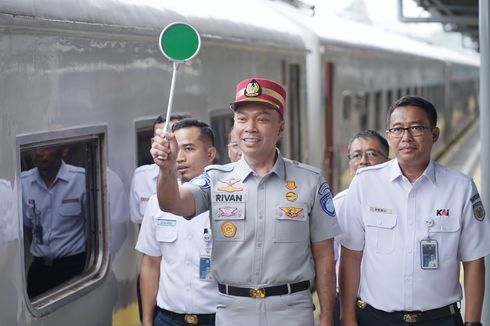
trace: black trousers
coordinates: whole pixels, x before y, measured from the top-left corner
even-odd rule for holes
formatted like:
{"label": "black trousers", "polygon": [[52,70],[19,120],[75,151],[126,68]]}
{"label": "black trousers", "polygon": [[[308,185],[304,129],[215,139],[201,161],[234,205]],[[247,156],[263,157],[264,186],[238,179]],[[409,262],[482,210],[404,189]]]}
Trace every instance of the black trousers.
{"label": "black trousers", "polygon": [[380,313],[375,309],[370,306],[367,306],[363,309],[357,308],[358,325],[361,326],[413,326],[419,325],[428,326],[463,326],[464,324],[461,315],[459,311],[455,314],[447,317],[434,320],[422,323],[407,323],[402,320],[398,321],[394,321],[393,319],[388,317],[384,314]]}
{"label": "black trousers", "polygon": [[81,253],[76,255],[49,260],[42,257],[35,257],[28,271],[27,282],[27,293],[30,298],[35,297],[82,273],[85,267],[86,253]]}

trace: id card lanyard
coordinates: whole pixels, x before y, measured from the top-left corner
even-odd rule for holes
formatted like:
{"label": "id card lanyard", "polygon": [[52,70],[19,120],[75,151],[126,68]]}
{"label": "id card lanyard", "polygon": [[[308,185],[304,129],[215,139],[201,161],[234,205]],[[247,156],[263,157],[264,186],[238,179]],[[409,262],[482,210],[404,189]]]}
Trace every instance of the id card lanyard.
{"label": "id card lanyard", "polygon": [[212,241],[212,237],[208,229],[204,227],[203,234],[203,238],[204,248],[200,255],[199,274],[200,280],[208,281],[212,280],[211,271],[211,259]]}
{"label": "id card lanyard", "polygon": [[430,229],[434,224],[434,220],[431,218],[427,218],[425,221],[425,225],[427,228],[427,238],[420,241],[420,252],[421,256],[420,258],[421,264],[421,268],[425,270],[438,269],[439,265],[438,248],[438,243],[436,239],[430,239]]}

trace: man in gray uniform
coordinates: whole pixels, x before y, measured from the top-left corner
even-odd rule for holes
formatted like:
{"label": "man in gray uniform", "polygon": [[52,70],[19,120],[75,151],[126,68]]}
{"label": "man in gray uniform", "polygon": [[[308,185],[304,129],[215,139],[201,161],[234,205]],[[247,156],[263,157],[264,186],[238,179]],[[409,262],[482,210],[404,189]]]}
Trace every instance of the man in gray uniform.
{"label": "man in gray uniform", "polygon": [[[185,185],[178,187],[175,166],[177,147],[174,136],[167,133],[158,133],[152,146],[151,153],[160,170],[157,186],[157,193],[161,209],[178,215],[191,217],[209,209],[213,234],[212,272],[219,285],[220,296],[216,314],[216,325],[304,326],[313,325],[313,305],[309,290],[310,282],[315,276],[320,303],[320,326],[332,325],[332,310],[335,293],[335,277],[333,247],[333,237],[340,233],[330,190],[319,170],[309,166],[283,158],[275,146],[284,129],[283,111],[286,93],[280,85],[270,80],[255,78],[245,80],[237,85],[236,100],[231,106],[234,111],[234,130],[239,139],[239,145],[243,155],[239,161],[222,166],[207,166],[204,174]],[[158,160],[157,156],[164,156],[166,160]]]}

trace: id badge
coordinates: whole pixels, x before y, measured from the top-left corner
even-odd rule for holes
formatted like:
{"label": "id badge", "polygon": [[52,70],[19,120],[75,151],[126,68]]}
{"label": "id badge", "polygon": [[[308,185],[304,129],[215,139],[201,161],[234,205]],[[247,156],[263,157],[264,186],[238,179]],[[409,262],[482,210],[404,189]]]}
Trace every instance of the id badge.
{"label": "id badge", "polygon": [[210,256],[200,256],[199,270],[200,280],[208,281],[212,280],[211,273],[211,260]]}
{"label": "id badge", "polygon": [[420,244],[421,254],[421,269],[438,269],[439,265],[438,248],[438,242],[433,239],[424,239],[426,240],[421,240]]}

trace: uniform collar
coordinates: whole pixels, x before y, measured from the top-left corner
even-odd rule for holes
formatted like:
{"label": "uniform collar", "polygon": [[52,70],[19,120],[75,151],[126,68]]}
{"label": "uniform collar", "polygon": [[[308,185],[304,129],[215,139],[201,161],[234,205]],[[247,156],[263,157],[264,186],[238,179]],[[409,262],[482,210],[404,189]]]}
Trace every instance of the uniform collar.
{"label": "uniform collar", "polygon": [[[396,158],[392,160],[391,159],[390,174],[390,181],[394,181],[399,178],[403,177],[403,174],[398,163],[398,162]],[[433,183],[435,184],[436,180],[435,169],[435,165],[433,160],[430,160],[428,165],[424,171],[421,176],[429,180]]]}
{"label": "uniform collar", "polygon": [[[285,162],[281,154],[280,150],[276,148],[276,153],[277,157],[274,165],[269,173],[270,174],[274,173],[279,177],[285,180],[286,179]],[[243,181],[251,174],[256,173],[250,167],[246,161],[243,156],[236,164],[235,169]]]}

